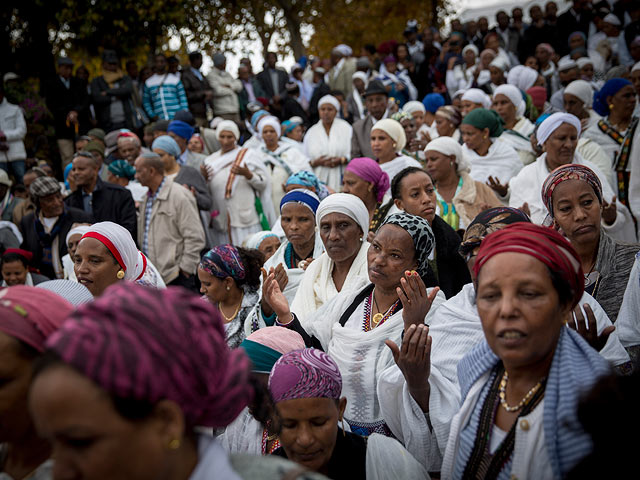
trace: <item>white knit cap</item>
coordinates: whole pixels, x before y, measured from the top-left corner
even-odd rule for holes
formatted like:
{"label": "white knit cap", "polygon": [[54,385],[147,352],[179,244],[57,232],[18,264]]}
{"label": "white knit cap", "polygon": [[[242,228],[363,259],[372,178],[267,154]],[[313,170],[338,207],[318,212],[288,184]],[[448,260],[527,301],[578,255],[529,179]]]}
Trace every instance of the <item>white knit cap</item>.
{"label": "white knit cap", "polygon": [[491,98],[483,91],[479,89],[475,88],[471,88],[466,91],[463,95],[461,99],[463,101],[467,100],[472,102],[476,104],[479,104],[488,109],[491,108]]}
{"label": "white knit cap", "polygon": [[319,110],[322,105],[327,104],[332,105],[339,113],[340,109],[340,104],[336,97],[332,95],[325,95],[319,99],[317,106]]}
{"label": "white knit cap", "polygon": [[389,118],[380,120],[373,125],[371,131],[376,130],[381,130],[389,135],[396,144],[395,148],[396,152],[400,152],[404,148],[406,144],[406,137],[404,129],[398,121]]}
{"label": "white knit cap", "polygon": [[589,82],[582,80],[577,80],[570,83],[564,90],[564,94],[569,94],[573,95],[579,99],[585,104],[585,108],[592,108],[593,97],[594,91]]}
{"label": "white knit cap", "polygon": [[216,138],[220,139],[219,138],[222,131],[226,131],[232,133],[235,137],[237,142],[240,137],[240,132],[238,127],[234,121],[228,120],[223,120],[216,126]]}
{"label": "white knit cap", "polygon": [[581,130],[581,124],[579,119],[574,115],[566,113],[554,113],[547,118],[539,125],[536,135],[538,143],[541,147],[545,143],[551,134],[564,123],[568,123],[576,128],[578,137],[580,136]]}

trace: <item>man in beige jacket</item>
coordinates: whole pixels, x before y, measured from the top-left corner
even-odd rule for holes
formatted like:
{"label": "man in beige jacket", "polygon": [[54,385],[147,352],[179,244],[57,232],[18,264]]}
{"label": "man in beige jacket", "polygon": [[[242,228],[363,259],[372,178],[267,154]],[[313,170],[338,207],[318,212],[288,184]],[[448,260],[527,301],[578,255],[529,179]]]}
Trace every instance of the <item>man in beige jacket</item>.
{"label": "man in beige jacket", "polygon": [[172,179],[164,176],[164,167],[161,157],[153,153],[144,153],[135,160],[136,171],[135,178],[143,185],[149,188],[146,201],[140,202],[138,221],[138,242],[143,252],[156,266],[167,285],[176,285],[195,290],[195,275],[201,252],[205,246],[205,236],[198,212],[194,195],[182,185],[174,183]]}
{"label": "man in beige jacket", "polygon": [[352,77],[356,70],[356,59],[350,56],[352,52],[351,48],[346,45],[340,45],[332,50],[331,55],[331,59],[332,67],[326,75],[325,81],[333,91],[339,91],[343,93],[346,99],[352,92],[353,88]]}

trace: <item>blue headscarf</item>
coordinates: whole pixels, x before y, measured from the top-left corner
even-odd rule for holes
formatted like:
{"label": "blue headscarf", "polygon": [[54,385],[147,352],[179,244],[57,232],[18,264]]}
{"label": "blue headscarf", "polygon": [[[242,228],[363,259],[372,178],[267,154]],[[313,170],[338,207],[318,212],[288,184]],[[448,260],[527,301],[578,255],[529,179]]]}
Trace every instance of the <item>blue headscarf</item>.
{"label": "blue headscarf", "polygon": [[310,190],[300,189],[294,189],[286,194],[282,199],[280,203],[280,211],[282,211],[283,207],[288,204],[298,204],[303,205],[310,209],[313,213],[314,217],[320,201],[317,195]]}
{"label": "blue headscarf", "polygon": [[251,122],[250,122],[254,130],[257,129],[257,123],[261,117],[271,115],[268,111],[260,109],[251,116]]}
{"label": "blue headscarf", "polygon": [[155,139],[152,144],[152,150],[157,148],[164,151],[170,155],[174,156],[177,159],[181,154],[180,148],[175,140],[171,137],[167,135],[162,135]]}
{"label": "blue headscarf", "polygon": [[171,132],[188,141],[192,137],[195,130],[187,123],[183,121],[177,120],[173,120],[169,125],[167,132]]}
{"label": "blue headscarf", "polygon": [[290,120],[284,120],[286,121],[282,122],[283,132],[284,135],[291,132],[294,128],[302,124],[299,122],[294,122]]}
{"label": "blue headscarf", "polygon": [[435,113],[440,107],[445,105],[445,101],[443,96],[438,93],[430,93],[425,96],[422,102],[426,110],[431,113]]}
{"label": "blue headscarf", "polygon": [[607,81],[600,90],[594,93],[593,109],[601,116],[607,116],[610,112],[607,98],[614,95],[623,88],[628,85],[633,85],[630,81],[620,78],[614,78]]}
{"label": "blue headscarf", "polygon": [[69,163],[65,168],[63,173],[64,183],[66,188],[70,190],[70,186],[68,182],[68,176],[72,168],[72,163]]}
{"label": "blue headscarf", "polygon": [[288,178],[286,185],[302,185],[309,188],[314,188],[316,193],[320,200],[322,200],[328,196],[329,192],[326,186],[320,182],[316,175],[311,172],[307,171],[300,171],[293,174]]}

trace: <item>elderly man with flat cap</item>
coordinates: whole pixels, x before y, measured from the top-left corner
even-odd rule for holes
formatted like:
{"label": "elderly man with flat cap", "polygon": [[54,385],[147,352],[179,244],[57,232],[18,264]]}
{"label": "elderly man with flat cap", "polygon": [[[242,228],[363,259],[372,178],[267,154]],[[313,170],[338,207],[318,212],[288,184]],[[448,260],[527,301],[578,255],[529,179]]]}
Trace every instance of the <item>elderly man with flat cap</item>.
{"label": "elderly man with flat cap", "polygon": [[212,69],[207,78],[213,90],[213,107],[215,115],[235,122],[240,126],[240,109],[238,95],[242,90],[243,86],[241,81],[233,78],[230,73],[226,71],[226,58],[224,54],[220,53],[216,53],[213,57],[214,68]]}
{"label": "elderly man with flat cap", "polygon": [[64,205],[60,184],[55,178],[44,176],[34,179],[29,188],[30,196],[36,208],[34,212],[23,217],[20,223],[20,229],[23,237],[22,248],[33,253],[33,258],[31,265],[39,270],[44,275],[52,279],[63,278],[64,272],[61,258],[67,254],[66,236],[74,223],[92,223],[92,215],[79,209]]}

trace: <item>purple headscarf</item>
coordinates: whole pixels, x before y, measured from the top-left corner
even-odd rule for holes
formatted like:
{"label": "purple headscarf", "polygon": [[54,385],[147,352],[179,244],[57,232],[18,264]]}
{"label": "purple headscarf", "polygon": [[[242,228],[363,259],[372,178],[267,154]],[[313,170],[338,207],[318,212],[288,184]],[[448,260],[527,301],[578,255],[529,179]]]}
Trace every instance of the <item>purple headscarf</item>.
{"label": "purple headscarf", "polygon": [[81,306],[47,342],[47,348],[58,354],[64,362],[72,366],[115,397],[142,401],[154,404],[163,399],[172,400],[181,407],[188,427],[201,426],[221,428],[231,423],[252,398],[253,390],[248,382],[249,360],[241,349],[229,350],[225,338],[225,332],[219,312],[209,303],[181,288],[170,287],[165,290],[150,288],[127,282],[117,282],[95,301]]}
{"label": "purple headscarf", "polygon": [[339,399],[342,388],[342,379],[338,366],[330,356],[320,350],[309,348],[293,351],[285,354],[276,362],[271,371],[269,379],[269,388],[275,404],[287,400],[306,398],[322,398]]}
{"label": "purple headscarf", "polygon": [[390,185],[389,177],[387,173],[383,171],[375,160],[367,157],[359,157],[351,160],[346,167],[346,170],[356,175],[362,179],[373,184],[375,189],[376,199],[377,202],[381,202]]}
{"label": "purple headscarf", "polygon": [[199,265],[200,268],[211,275],[222,279],[230,277],[237,281],[244,280],[246,276],[246,272],[238,251],[233,245],[228,244],[215,247],[207,252],[203,257]]}

